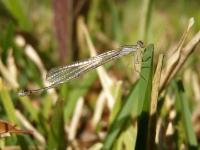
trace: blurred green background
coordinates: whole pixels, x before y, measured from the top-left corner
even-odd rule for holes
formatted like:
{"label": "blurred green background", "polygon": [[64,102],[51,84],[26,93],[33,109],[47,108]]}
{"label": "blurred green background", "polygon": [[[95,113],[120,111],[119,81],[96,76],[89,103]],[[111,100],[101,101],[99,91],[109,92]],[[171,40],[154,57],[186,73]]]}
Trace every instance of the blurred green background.
{"label": "blurred green background", "polygon": [[[39,148],[44,149],[102,149],[129,149],[148,148],[143,146],[144,140],[139,138],[140,134],[136,124],[136,119],[139,114],[134,109],[139,109],[136,101],[131,104],[132,107],[126,109],[126,103],[135,94],[138,87],[137,80],[138,74],[133,67],[133,57],[129,56],[103,66],[106,68],[106,75],[100,78],[108,78],[113,81],[111,86],[107,82],[103,85],[96,71],[92,71],[84,75],[79,78],[63,84],[54,90],[23,97],[18,97],[17,92],[22,89],[28,88],[34,89],[46,86],[45,75],[47,71],[54,67],[69,64],[77,60],[81,60],[90,57],[90,49],[85,40],[86,38],[82,27],[84,23],[88,30],[92,42],[99,53],[118,48],[120,46],[128,44],[134,44],[139,40],[143,40],[146,46],[152,42],[154,45],[154,54],[146,54],[153,56],[149,74],[147,72],[144,76],[152,77],[151,71],[153,73],[160,53],[164,53],[167,56],[172,54],[170,50],[175,48],[187,27],[189,18],[193,17],[195,21],[194,25],[186,39],[186,44],[200,30],[200,1],[196,0],[170,0],[166,1],[150,0],[94,0],[90,1],[86,0],[0,0],[0,77],[1,81],[0,86],[0,119],[9,121],[10,123],[17,124],[19,128],[34,130],[34,136],[24,135],[13,135],[0,139],[0,145],[1,149],[13,146],[18,149],[35,149]],[[200,101],[200,95],[199,66],[200,62],[198,46],[185,63],[180,72],[170,83],[159,97],[160,102],[158,106],[157,123],[156,130],[160,126],[159,134],[157,138],[149,149],[168,149],[197,148],[199,144],[200,130],[197,130],[200,125],[197,115]],[[124,120],[123,126],[113,125],[119,116],[123,114],[123,110],[127,110],[128,114],[136,114],[132,119],[128,118]],[[98,99],[110,99],[105,96],[106,85],[110,89],[110,93],[114,99],[114,104],[108,100],[102,101]],[[166,133],[171,126],[173,132],[169,137]],[[73,124],[73,120],[77,115],[78,123]],[[184,85],[185,91],[182,91],[179,82]],[[100,115],[95,123],[95,114]],[[183,96],[186,103],[181,104]],[[151,92],[151,85],[146,88]],[[115,134],[115,129],[121,130]],[[174,113],[175,117],[169,118]],[[152,50],[151,45],[148,49]],[[167,100],[175,98],[176,100]],[[179,103],[177,99],[181,99]]]}

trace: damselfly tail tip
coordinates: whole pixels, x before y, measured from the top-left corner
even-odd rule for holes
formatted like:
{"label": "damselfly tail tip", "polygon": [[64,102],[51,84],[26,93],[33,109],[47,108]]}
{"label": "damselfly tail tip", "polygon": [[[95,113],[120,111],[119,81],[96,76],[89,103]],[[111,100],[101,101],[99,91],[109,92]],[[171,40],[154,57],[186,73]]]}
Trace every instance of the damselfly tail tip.
{"label": "damselfly tail tip", "polygon": [[26,96],[30,94],[32,92],[29,90],[24,90],[19,92],[18,91],[18,96]]}

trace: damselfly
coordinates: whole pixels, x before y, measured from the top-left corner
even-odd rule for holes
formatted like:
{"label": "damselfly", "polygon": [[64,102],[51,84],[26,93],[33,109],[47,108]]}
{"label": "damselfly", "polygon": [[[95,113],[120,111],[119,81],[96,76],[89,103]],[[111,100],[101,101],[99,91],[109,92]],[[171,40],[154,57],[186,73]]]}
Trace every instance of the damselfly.
{"label": "damselfly", "polygon": [[101,54],[82,61],[78,61],[70,65],[59,67],[54,68],[49,71],[46,76],[46,80],[50,83],[50,85],[39,89],[30,89],[19,92],[18,95],[21,96],[29,95],[29,94],[37,92],[41,92],[48,89],[53,88],[59,85],[72,79],[76,78],[85,73],[102,65],[106,63],[119,58],[125,55],[127,55],[133,52],[135,52],[139,50],[144,47],[142,41],[138,41],[136,45],[126,45],[119,48],[117,49],[119,50],[112,50]]}

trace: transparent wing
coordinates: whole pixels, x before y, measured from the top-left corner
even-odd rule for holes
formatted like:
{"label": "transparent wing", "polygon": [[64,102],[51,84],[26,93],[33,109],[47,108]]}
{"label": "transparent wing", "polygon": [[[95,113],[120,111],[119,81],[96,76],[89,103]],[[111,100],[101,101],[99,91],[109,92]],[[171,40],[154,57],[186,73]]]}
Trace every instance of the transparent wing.
{"label": "transparent wing", "polygon": [[80,61],[78,61],[70,65],[58,67],[52,69],[47,73],[46,78],[49,82],[50,81],[52,76],[55,76],[61,74],[59,73],[65,70],[69,70],[69,72],[71,68],[74,68],[87,65],[93,63],[93,62],[98,60],[101,59],[107,55],[112,55],[117,52],[115,51],[117,50],[111,50],[113,51],[109,51],[101,54],[94,57],[92,57],[86,60]]}
{"label": "transparent wing", "polygon": [[120,51],[116,50],[114,50],[104,53],[101,54],[94,57],[92,57],[84,61],[80,61],[76,62],[73,64],[66,66],[54,68],[50,70],[47,74],[47,75],[46,79],[52,84],[59,84],[65,82],[69,80],[77,77],[88,71],[104,64],[109,61],[110,61],[119,57]]}
{"label": "transparent wing", "polygon": [[30,89],[24,90],[18,93],[19,96],[23,96],[31,94],[31,93],[42,92],[51,88],[53,88],[64,82],[77,77],[81,75],[86,72],[98,67],[110,61],[118,58],[133,52],[137,51],[137,49],[143,48],[143,42],[139,41],[138,40],[137,45],[129,45],[123,46],[117,50],[113,50],[106,52],[94,57],[92,57],[84,61],[79,61],[67,66],[64,66],[51,69],[47,74],[46,78],[50,83],[50,85],[42,88],[36,89]]}

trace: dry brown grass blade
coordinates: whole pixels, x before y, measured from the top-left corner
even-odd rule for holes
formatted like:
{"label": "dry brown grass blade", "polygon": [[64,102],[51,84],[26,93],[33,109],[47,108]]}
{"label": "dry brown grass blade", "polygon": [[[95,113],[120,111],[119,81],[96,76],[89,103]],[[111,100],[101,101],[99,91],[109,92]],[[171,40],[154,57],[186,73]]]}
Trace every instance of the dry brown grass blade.
{"label": "dry brown grass blade", "polygon": [[157,101],[159,93],[159,89],[161,74],[163,62],[164,55],[162,54],[160,54],[158,60],[158,62],[155,74],[154,75],[152,86],[151,101],[150,114],[149,127],[148,140],[149,138],[148,145],[149,149],[153,149],[154,147],[152,143],[154,143],[155,139],[156,123],[156,118],[157,120],[156,116],[157,106]]}
{"label": "dry brown grass blade", "polygon": [[46,144],[46,143],[45,139],[41,133],[34,127],[32,125],[24,116],[19,110],[17,110],[15,111],[16,115],[16,116],[18,119],[23,125],[25,127],[31,131],[32,131],[33,136],[36,140],[37,139],[38,142],[42,144]]}
{"label": "dry brown grass blade", "polygon": [[157,69],[156,67],[156,72],[155,72],[152,84],[152,89],[151,100],[151,104],[150,115],[154,115],[156,113],[157,107],[157,101],[159,90],[160,81],[162,68],[164,55],[162,54],[160,54],[158,60]]}
{"label": "dry brown grass blade", "polygon": [[[108,76],[108,74],[104,68],[105,67],[101,66],[97,68],[97,72],[99,76],[101,84],[103,88],[106,93],[106,94],[108,101],[108,106],[111,110],[114,105],[115,100],[114,99],[113,97],[110,89],[114,83],[113,83],[112,79]],[[91,37],[87,28],[87,26],[84,21],[84,18],[81,17],[77,20],[79,20],[79,25],[82,31],[85,38],[86,42],[91,54],[91,56],[96,56],[97,54],[96,50],[92,42]]]}
{"label": "dry brown grass blade", "polygon": [[106,94],[104,90],[102,90],[98,97],[96,101],[95,107],[94,111],[95,110],[93,114],[92,122],[91,125],[92,123],[92,128],[95,129],[96,129],[97,126],[100,121],[103,111],[104,108],[106,103]]}
{"label": "dry brown grass blade", "polygon": [[[40,73],[42,76],[44,86],[48,86],[49,84],[48,80],[47,82],[46,80],[46,76],[47,72],[46,68],[45,68],[43,63],[40,57],[36,51],[31,45],[27,44],[26,43],[24,50],[27,57],[32,61],[33,61],[38,68],[40,72]],[[56,97],[58,97],[56,93],[55,89],[51,89],[46,91],[51,95],[53,103],[55,104],[58,98]]]}
{"label": "dry brown grass blade", "polygon": [[10,124],[12,123],[6,121],[0,120],[0,136],[6,133],[10,133],[21,134],[32,134],[34,133],[30,130],[25,130],[19,129],[15,126],[17,125]]}
{"label": "dry brown grass blade", "polygon": [[177,46],[176,50],[172,56],[171,55],[169,59],[167,59],[166,66],[163,71],[163,73],[161,79],[161,84],[167,81],[170,76],[170,75],[174,68],[178,63],[180,58],[181,52],[181,50],[185,41],[186,38],[194,22],[193,20],[190,20],[187,28],[183,34]]}
{"label": "dry brown grass blade", "polygon": [[194,95],[195,100],[197,103],[200,102],[200,92],[199,94],[200,88],[198,74],[195,72],[193,71],[191,72],[192,76],[192,86],[194,94]]}
{"label": "dry brown grass blade", "polygon": [[182,66],[189,56],[194,50],[195,46],[199,43],[200,39],[200,30],[192,39],[181,51],[181,56],[179,62],[176,66],[171,75],[170,76],[169,80],[171,80],[171,79],[178,71]]}
{"label": "dry brown grass blade", "polygon": [[0,58],[0,72],[3,78],[8,82],[10,86],[14,88],[14,89],[19,87],[19,85],[15,79],[10,71],[7,66],[3,64],[2,60]]}
{"label": "dry brown grass blade", "polygon": [[83,111],[84,103],[84,98],[82,97],[80,97],[77,102],[76,105],[76,106],[73,117],[72,116],[72,120],[68,131],[68,137],[69,141],[71,141],[75,140],[76,134],[77,134],[80,121]]}
{"label": "dry brown grass blade", "polygon": [[99,42],[105,45],[114,49],[118,49],[116,48],[120,47],[120,44],[115,41],[114,41],[107,37],[104,33],[99,31],[99,32],[96,33],[95,36]]}
{"label": "dry brown grass blade", "polygon": [[[199,43],[200,37],[200,30],[184,48],[183,49],[183,44],[184,43],[180,42],[186,38],[185,32],[182,38],[179,43],[177,50],[171,58],[167,58],[167,64],[161,76],[160,90],[162,91],[163,89],[168,83],[175,75],[187,59],[189,56],[193,51],[195,46]],[[189,23],[187,31],[186,30],[187,34],[188,34],[190,27],[191,29],[192,23],[193,22]]]}

